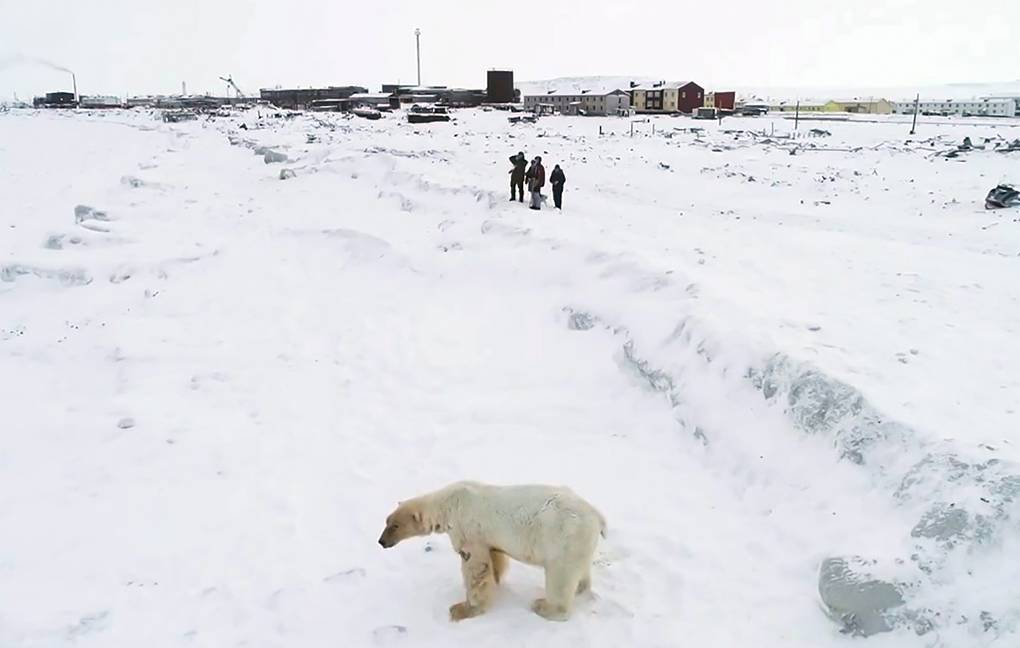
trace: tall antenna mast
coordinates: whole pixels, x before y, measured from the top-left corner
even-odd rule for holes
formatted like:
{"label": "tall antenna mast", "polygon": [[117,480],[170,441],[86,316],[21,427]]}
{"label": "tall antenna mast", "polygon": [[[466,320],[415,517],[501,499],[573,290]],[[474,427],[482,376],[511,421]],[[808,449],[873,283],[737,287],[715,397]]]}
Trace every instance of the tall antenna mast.
{"label": "tall antenna mast", "polygon": [[417,65],[417,86],[420,87],[421,85],[421,76],[420,53],[420,37],[421,31],[418,27],[415,30],[416,43]]}

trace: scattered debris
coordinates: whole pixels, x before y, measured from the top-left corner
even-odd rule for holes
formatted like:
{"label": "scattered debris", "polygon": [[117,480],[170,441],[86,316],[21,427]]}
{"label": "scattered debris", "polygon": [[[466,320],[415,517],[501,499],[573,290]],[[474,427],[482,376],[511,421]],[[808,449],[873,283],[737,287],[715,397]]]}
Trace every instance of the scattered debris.
{"label": "scattered debris", "polygon": [[383,114],[378,110],[370,108],[356,108],[351,111],[351,113],[359,117],[371,120],[380,120]]}
{"label": "scattered debris", "polygon": [[287,162],[288,158],[285,154],[275,151],[271,150],[267,150],[263,157],[265,164],[269,164]]}
{"label": "scattered debris", "polygon": [[169,110],[162,113],[162,120],[167,123],[175,123],[185,121],[195,120],[199,117],[195,112],[188,110]]}
{"label": "scattered debris", "polygon": [[421,124],[437,122],[449,122],[451,118],[448,114],[428,113],[419,112],[419,113],[412,112],[407,114],[407,121],[412,124]]}
{"label": "scattered debris", "polygon": [[1000,184],[989,192],[986,198],[985,205],[985,209],[994,209],[1020,206],[1020,192],[1011,186],[1003,184]]}

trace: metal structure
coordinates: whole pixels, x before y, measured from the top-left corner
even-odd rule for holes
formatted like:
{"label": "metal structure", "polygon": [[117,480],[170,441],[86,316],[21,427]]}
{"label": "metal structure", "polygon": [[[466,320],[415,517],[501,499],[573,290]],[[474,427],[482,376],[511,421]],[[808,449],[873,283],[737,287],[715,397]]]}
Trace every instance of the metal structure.
{"label": "metal structure", "polygon": [[233,80],[231,74],[226,77],[218,77],[225,82],[234,89],[238,98],[246,99],[247,97],[245,94],[237,85]]}
{"label": "metal structure", "polygon": [[418,28],[415,29],[416,45],[417,71],[417,84],[420,88],[421,84],[421,70],[420,47],[420,38],[421,30]]}
{"label": "metal structure", "polygon": [[919,93],[918,93],[915,100],[914,105],[914,109],[912,127],[909,135],[916,135],[916,128],[917,118],[919,106]]}

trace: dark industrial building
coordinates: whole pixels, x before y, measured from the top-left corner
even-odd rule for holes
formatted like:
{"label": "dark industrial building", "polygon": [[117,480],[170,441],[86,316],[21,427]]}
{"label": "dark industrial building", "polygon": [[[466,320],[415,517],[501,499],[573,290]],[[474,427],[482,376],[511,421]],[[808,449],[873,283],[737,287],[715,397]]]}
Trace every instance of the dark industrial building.
{"label": "dark industrial building", "polygon": [[450,88],[446,86],[421,86],[398,84],[382,84],[382,93],[391,94],[399,98],[401,104],[413,104],[436,103],[452,107],[476,107],[485,103],[487,94],[484,90],[474,89]]}
{"label": "dark industrial building", "polygon": [[309,104],[308,109],[314,112],[348,112],[352,109],[353,103],[352,99],[323,99],[315,100]]}
{"label": "dark industrial building", "polygon": [[489,70],[487,73],[486,97],[488,103],[513,103],[517,100],[514,85],[514,78],[512,70]]}
{"label": "dark industrial building", "polygon": [[35,97],[32,105],[36,108],[74,108],[77,104],[75,94],[71,92],[51,92],[42,97]]}
{"label": "dark industrial building", "polygon": [[356,94],[368,92],[366,88],[355,86],[331,87],[324,88],[280,89],[260,89],[260,98],[280,108],[291,109],[302,109],[310,107],[315,101],[328,100],[347,99]]}
{"label": "dark industrial building", "polygon": [[383,84],[380,89],[384,93],[393,94],[400,97],[415,95],[432,95],[437,96],[449,89],[445,86],[421,86],[402,84]]}
{"label": "dark industrial building", "polygon": [[351,108],[370,108],[391,110],[400,108],[401,104],[400,98],[392,93],[365,93],[356,93],[350,97],[351,103]]}
{"label": "dark industrial building", "polygon": [[483,90],[465,89],[450,89],[440,93],[439,102],[446,106],[464,108],[480,106],[487,101],[487,92]]}

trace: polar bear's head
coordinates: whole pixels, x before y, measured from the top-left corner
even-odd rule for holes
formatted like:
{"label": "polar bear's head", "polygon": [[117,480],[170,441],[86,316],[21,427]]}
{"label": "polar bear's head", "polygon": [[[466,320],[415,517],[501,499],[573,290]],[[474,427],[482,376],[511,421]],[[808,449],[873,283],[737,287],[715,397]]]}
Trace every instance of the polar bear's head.
{"label": "polar bear's head", "polygon": [[391,548],[403,540],[411,537],[428,535],[430,531],[425,524],[421,502],[417,500],[409,500],[398,504],[397,509],[387,517],[385,527],[378,541],[383,548]]}

